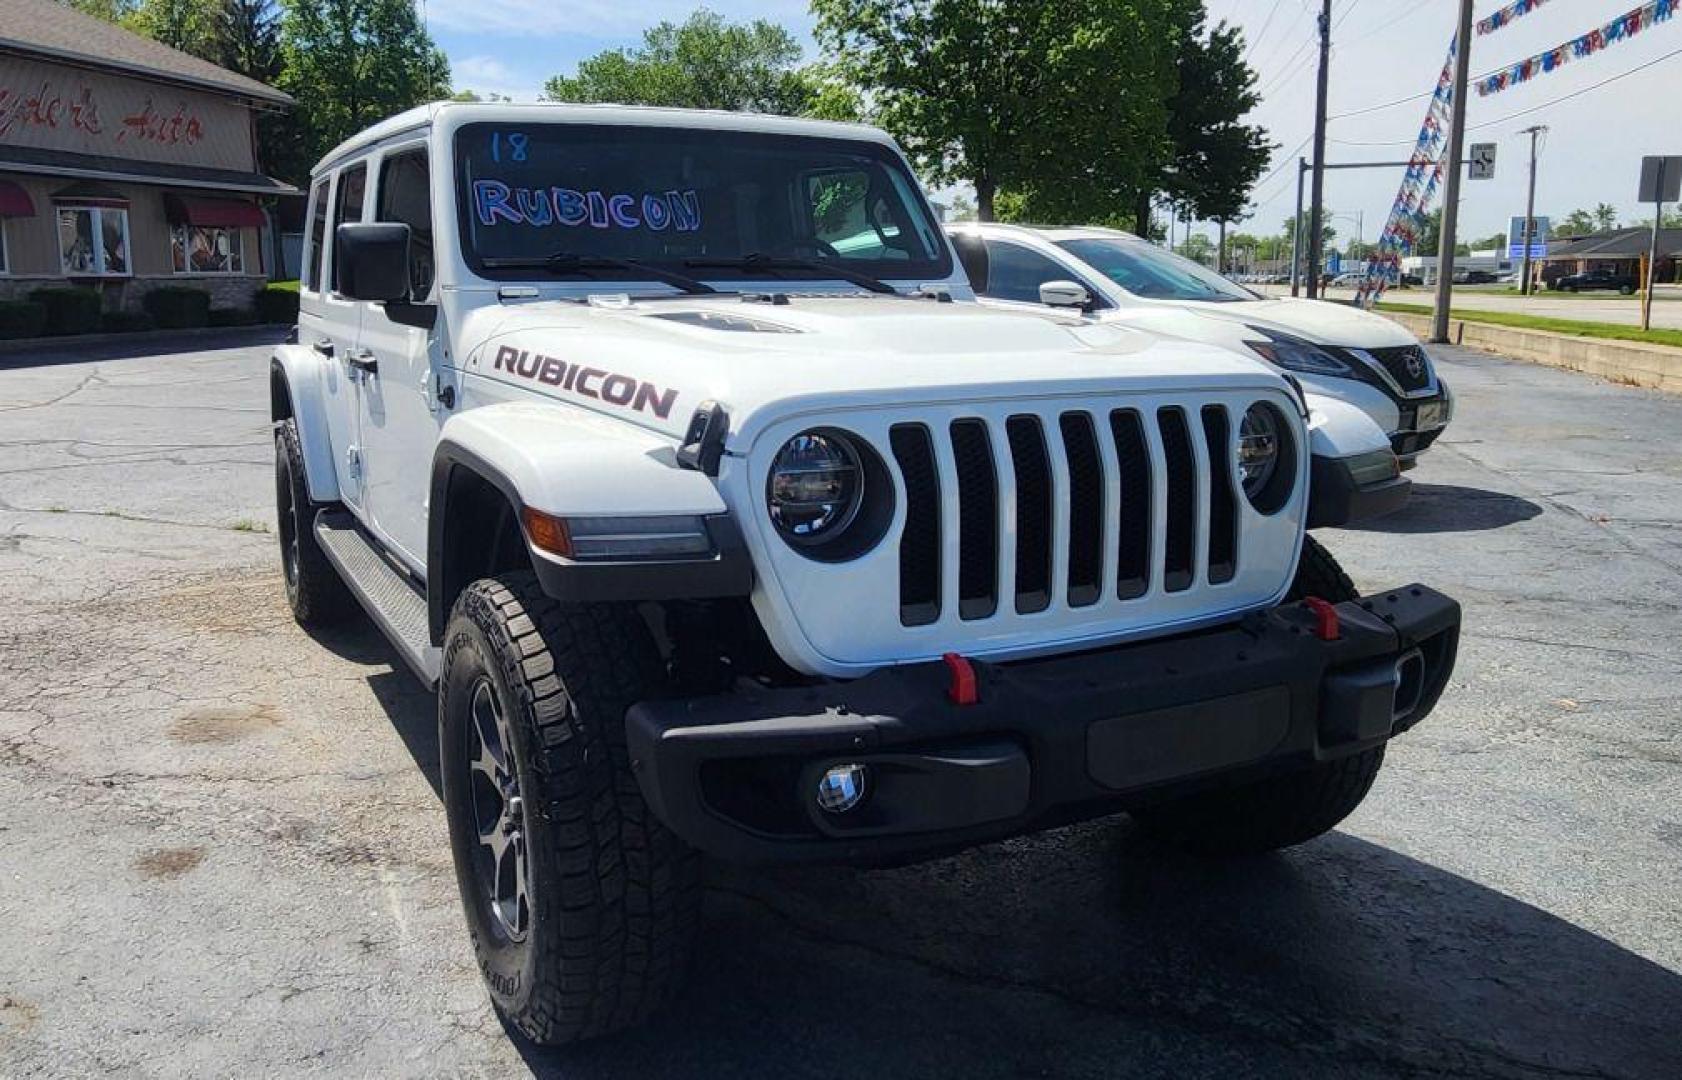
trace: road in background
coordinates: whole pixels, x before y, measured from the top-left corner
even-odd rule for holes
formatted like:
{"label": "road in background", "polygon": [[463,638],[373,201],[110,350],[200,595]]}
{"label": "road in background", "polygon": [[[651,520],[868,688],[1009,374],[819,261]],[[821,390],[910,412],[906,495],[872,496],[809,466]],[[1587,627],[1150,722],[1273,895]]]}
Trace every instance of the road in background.
{"label": "road in background", "polygon": [[[1454,291],[1453,308],[1458,311],[1482,310],[1520,313],[1543,317],[1640,326],[1640,296],[1624,297],[1612,292],[1569,294],[1545,291],[1528,298],[1506,291],[1506,287],[1475,287],[1457,286]],[[1664,329],[1682,329],[1682,287],[1668,287],[1655,290],[1652,327]],[[1435,298],[1430,290],[1416,287],[1389,291],[1383,302],[1431,307]],[[1354,299],[1354,290],[1330,288],[1326,290],[1326,299],[1347,303]],[[1248,286],[1271,296],[1289,296],[1289,287],[1277,285],[1252,285]]]}
{"label": "road in background", "polygon": [[1367,804],[1339,832],[1283,855],[1219,864],[1156,853],[1121,819],[1082,825],[900,870],[712,871],[695,976],[688,993],[650,1028],[570,1051],[542,1052],[513,1043],[488,1009],[463,931],[437,790],[434,705],[366,622],[313,641],[287,615],[275,550],[265,348],[126,358],[109,353],[36,367],[0,357],[0,988],[0,1074],[157,1076],[437,1074],[638,1077],[1426,1075],[1652,1077],[1682,1076],[1682,704],[1682,400],[1448,348],[1437,354],[1459,402],[1457,422],[1417,470],[1414,503],[1375,527],[1322,535],[1365,588],[1425,580],[1466,605],[1461,665],[1436,714],[1396,744]]}

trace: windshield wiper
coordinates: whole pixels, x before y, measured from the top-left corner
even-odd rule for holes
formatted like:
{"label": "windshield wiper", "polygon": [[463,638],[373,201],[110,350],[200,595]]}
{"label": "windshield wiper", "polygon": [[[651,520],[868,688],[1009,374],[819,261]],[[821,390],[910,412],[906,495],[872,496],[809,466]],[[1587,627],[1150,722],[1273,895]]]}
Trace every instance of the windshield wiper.
{"label": "windshield wiper", "polygon": [[894,287],[875,277],[823,260],[773,256],[762,253],[751,253],[738,257],[703,257],[684,259],[684,266],[699,268],[728,268],[752,270],[814,271],[823,276],[837,278],[860,286],[872,292],[891,295],[900,295]]}
{"label": "windshield wiper", "polygon": [[497,256],[482,258],[482,265],[494,269],[542,269],[555,274],[586,273],[593,270],[615,269],[628,271],[670,285],[689,294],[712,294],[718,291],[710,285],[685,275],[634,260],[602,255],[589,255],[561,251],[545,256]]}

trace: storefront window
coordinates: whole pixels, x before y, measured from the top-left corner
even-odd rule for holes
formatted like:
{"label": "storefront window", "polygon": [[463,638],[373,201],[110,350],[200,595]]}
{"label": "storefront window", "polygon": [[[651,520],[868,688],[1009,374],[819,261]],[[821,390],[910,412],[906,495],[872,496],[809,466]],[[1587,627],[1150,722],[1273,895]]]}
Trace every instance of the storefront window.
{"label": "storefront window", "polygon": [[129,271],[128,254],[128,222],[126,209],[106,207],[61,207],[58,211],[58,230],[63,272],[69,276],[127,275]]}
{"label": "storefront window", "polygon": [[244,272],[240,230],[231,228],[182,225],[172,226],[172,246],[173,266],[176,273],[223,273],[236,274]]}
{"label": "storefront window", "polygon": [[0,276],[9,273],[6,231],[6,222],[4,218],[0,218]]}

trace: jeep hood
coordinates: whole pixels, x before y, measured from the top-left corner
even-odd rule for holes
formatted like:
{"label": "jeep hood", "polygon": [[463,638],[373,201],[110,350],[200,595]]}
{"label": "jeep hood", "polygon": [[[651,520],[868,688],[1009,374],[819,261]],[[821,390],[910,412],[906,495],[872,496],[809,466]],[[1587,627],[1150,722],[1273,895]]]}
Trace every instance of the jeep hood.
{"label": "jeep hood", "polygon": [[480,376],[681,437],[695,409],[705,401],[719,401],[731,415],[731,447],[745,445],[763,424],[801,412],[871,406],[1153,390],[1245,387],[1277,391],[1284,384],[1265,364],[1230,350],[1053,313],[1000,312],[974,303],[940,303],[930,298],[828,296],[797,297],[775,304],[731,296],[640,300],[620,305],[541,300],[471,309],[463,314],[456,363],[469,376]]}

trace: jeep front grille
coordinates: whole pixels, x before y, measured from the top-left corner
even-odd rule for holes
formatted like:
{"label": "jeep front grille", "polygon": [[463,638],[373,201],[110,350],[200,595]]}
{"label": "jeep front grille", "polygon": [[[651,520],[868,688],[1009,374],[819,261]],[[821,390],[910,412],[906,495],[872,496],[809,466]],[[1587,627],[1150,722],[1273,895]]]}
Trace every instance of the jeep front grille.
{"label": "jeep front grille", "polygon": [[[1289,585],[1298,558],[1307,493],[1307,437],[1292,396],[1257,370],[1256,385],[1230,386],[1225,378],[1159,390],[1095,383],[1081,393],[1047,393],[1009,398],[922,393],[880,403],[802,401],[798,411],[768,423],[721,463],[720,490],[743,522],[756,565],[755,610],[780,656],[801,672],[849,678],[885,665],[928,662],[947,652],[1006,660],[1183,631],[1275,603]],[[868,473],[881,538],[850,558],[825,559],[785,542],[765,508],[768,475],[787,440],[813,428],[835,428],[873,453]],[[1235,452],[1241,417],[1259,400],[1279,410],[1292,449],[1291,491],[1271,514],[1258,512],[1241,492]]]}
{"label": "jeep front grille", "polygon": [[[905,525],[899,541],[899,616],[903,627],[925,626],[942,619],[943,575],[956,575],[960,621],[987,620],[1001,611],[1030,616],[1055,607],[1074,609],[1141,600],[1153,592],[1176,593],[1232,581],[1239,563],[1238,492],[1231,473],[1233,419],[1225,405],[1207,404],[1193,414],[1178,404],[1149,409],[1075,410],[955,419],[941,426],[898,422],[889,429],[890,447],[907,494]],[[942,537],[943,502],[955,499],[956,545]],[[1153,476],[1166,487],[1160,499],[1153,498]],[[949,456],[936,452],[935,439],[946,441]]]}

